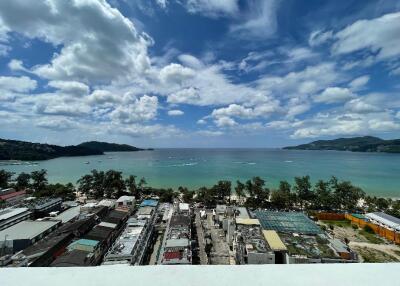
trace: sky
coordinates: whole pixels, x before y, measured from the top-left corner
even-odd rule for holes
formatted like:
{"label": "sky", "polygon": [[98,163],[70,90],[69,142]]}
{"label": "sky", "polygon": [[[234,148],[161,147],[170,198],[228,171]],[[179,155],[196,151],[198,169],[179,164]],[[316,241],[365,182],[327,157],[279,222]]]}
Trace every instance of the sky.
{"label": "sky", "polygon": [[144,147],[279,147],[323,139],[369,135],[390,139],[400,137],[400,1],[372,0],[325,1],[307,0],[74,0],[69,1],[55,0],[0,0],[0,138],[66,145],[92,140],[123,143]]}

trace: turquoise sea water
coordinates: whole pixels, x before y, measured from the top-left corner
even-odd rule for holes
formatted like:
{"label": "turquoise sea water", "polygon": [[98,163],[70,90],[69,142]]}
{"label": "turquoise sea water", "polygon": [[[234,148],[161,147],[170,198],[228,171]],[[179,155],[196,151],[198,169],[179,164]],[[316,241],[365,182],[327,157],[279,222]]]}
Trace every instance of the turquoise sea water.
{"label": "turquoise sea water", "polygon": [[260,176],[265,179],[269,187],[276,187],[280,180],[286,179],[292,182],[295,176],[310,175],[312,180],[327,179],[334,175],[343,180],[349,180],[361,187],[369,194],[394,197],[400,197],[400,154],[368,153],[361,153],[330,151],[303,151],[272,149],[160,149],[152,151],[128,152],[115,152],[100,156],[70,157],[37,162],[37,165],[9,165],[0,167],[17,173],[22,172],[28,172],[44,168],[48,170],[49,182],[71,182],[75,183],[78,178],[94,169],[103,170],[114,169],[122,171],[126,175],[133,174],[139,177],[145,177],[149,185],[159,187],[171,187],[186,186],[192,188],[197,188],[201,186],[210,186],[219,180],[224,179],[233,181],[239,180],[246,180],[254,176]]}

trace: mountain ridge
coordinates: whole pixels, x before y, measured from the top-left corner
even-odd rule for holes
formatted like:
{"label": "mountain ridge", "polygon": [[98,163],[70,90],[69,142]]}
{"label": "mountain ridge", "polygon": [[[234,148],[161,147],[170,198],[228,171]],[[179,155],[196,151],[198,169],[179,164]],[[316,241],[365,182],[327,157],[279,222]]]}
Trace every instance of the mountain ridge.
{"label": "mountain ridge", "polygon": [[102,155],[106,152],[114,152],[118,151],[122,152],[131,151],[140,151],[145,149],[139,148],[125,144],[121,144],[95,141],[84,142],[80,144],[76,145],[62,146],[50,144],[36,143],[26,141],[2,139],[0,137],[0,160],[18,160],[25,161],[46,160],[61,157],[86,156],[95,155]]}
{"label": "mountain ridge", "polygon": [[284,147],[283,149],[290,150],[332,150],[341,151],[364,152],[373,152],[396,153],[400,153],[400,139],[385,140],[377,137],[371,136],[364,136],[360,137],[339,138],[330,140],[319,140],[304,144],[293,146]]}

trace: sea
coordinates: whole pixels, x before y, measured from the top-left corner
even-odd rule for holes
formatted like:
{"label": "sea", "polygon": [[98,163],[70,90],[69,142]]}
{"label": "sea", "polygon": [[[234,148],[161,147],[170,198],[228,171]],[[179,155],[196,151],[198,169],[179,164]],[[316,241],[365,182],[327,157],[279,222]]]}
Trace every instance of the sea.
{"label": "sea", "polygon": [[360,187],[368,194],[378,196],[400,198],[400,154],[347,152],[337,151],[313,151],[270,149],[157,149],[152,151],[124,152],[114,152],[99,156],[65,157],[45,161],[27,162],[0,162],[0,169],[5,169],[16,173],[47,169],[49,182],[74,183],[83,175],[89,173],[92,169],[103,170],[113,169],[123,172],[124,176],[133,175],[145,178],[149,186],[171,188],[185,186],[191,189],[196,189],[202,186],[211,186],[219,180],[244,181],[258,175],[265,180],[268,187],[273,188],[277,187],[282,179],[293,183],[294,177],[309,175],[313,183],[320,179],[327,180],[333,175],[342,180],[348,180]]}

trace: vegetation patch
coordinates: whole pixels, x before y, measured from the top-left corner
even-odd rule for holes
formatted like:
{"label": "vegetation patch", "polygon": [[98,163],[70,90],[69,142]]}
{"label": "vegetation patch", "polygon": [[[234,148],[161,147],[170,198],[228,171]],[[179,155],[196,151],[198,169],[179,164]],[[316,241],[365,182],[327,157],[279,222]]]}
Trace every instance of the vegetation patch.
{"label": "vegetation patch", "polygon": [[321,222],[322,222],[329,225],[333,225],[339,227],[350,227],[350,221],[346,220],[321,220]]}
{"label": "vegetation patch", "polygon": [[363,229],[358,232],[363,236],[371,243],[376,244],[380,244],[384,243],[384,240],[379,237],[375,234],[365,230],[366,229]]}
{"label": "vegetation patch", "polygon": [[377,263],[394,262],[398,262],[399,260],[395,257],[379,250],[363,247],[358,247],[354,249],[358,252],[358,254],[363,258],[364,262],[369,263]]}

